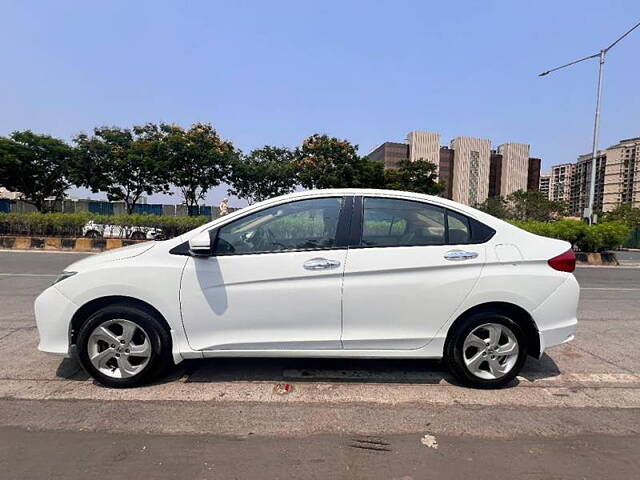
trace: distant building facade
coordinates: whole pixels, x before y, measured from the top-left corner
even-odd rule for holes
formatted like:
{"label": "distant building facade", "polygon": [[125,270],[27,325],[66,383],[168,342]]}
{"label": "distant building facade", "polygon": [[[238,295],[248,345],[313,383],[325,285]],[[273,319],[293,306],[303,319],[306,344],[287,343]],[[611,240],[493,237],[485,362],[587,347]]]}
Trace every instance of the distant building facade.
{"label": "distant building facade", "polygon": [[[624,203],[628,203],[635,207],[640,207],[640,136],[623,140],[597,153],[594,195],[594,212],[609,212]],[[570,214],[574,216],[583,216],[588,205],[591,181],[592,154],[579,155],[575,164],[560,164],[552,167],[549,191],[549,198],[558,201],[568,202]]]}
{"label": "distant building facade", "polygon": [[491,150],[491,140],[464,136],[453,138],[449,147],[440,145],[440,134],[431,132],[413,131],[408,133],[406,143],[386,142],[372,150],[368,157],[373,160],[382,162],[386,168],[396,168],[400,160],[426,160],[436,165],[438,178],[445,186],[444,197],[469,205],[476,205],[493,196],[504,196],[519,190],[537,190],[539,185],[541,159],[529,157],[529,144],[507,143],[499,146],[497,150]]}
{"label": "distant building facade", "polygon": [[539,186],[538,190],[546,197],[549,198],[550,182],[551,178],[551,174],[547,173],[541,173],[539,179]]}
{"label": "distant building facade", "polygon": [[550,176],[549,193],[549,199],[558,202],[570,202],[574,164],[562,164],[560,165],[556,165],[552,167]]}

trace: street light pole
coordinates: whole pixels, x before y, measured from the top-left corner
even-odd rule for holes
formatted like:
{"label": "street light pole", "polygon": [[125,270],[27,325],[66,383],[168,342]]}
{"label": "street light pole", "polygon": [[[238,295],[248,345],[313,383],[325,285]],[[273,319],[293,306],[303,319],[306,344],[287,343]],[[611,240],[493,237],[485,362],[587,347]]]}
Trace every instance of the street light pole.
{"label": "street light pole", "polygon": [[537,75],[541,77],[553,72],[593,58],[599,57],[599,70],[597,88],[596,108],[593,133],[592,157],[591,162],[591,172],[588,207],[585,211],[585,217],[588,217],[590,225],[594,220],[594,206],[597,154],[599,138],[600,122],[600,109],[602,90],[602,83],[604,66],[606,53],[634,30],[640,26],[639,22],[608,46],[598,53],[591,55],[543,72]]}
{"label": "street light pole", "polygon": [[591,173],[588,208],[584,216],[588,216],[589,224],[593,224],[594,220],[594,215],[593,211],[594,207],[597,158],[597,152],[599,140],[600,120],[600,107],[602,87],[603,72],[605,60],[606,50],[601,50],[599,56],[599,71],[597,87],[597,91],[596,108],[594,124],[591,169]]}

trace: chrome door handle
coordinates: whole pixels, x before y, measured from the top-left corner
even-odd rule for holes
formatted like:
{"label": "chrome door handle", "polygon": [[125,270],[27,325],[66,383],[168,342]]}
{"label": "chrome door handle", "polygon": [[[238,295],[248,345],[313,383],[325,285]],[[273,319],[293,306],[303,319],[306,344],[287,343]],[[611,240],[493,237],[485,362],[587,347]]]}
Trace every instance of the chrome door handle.
{"label": "chrome door handle", "polygon": [[340,261],[323,258],[314,258],[307,261],[303,263],[304,269],[311,270],[320,270],[331,269],[336,268],[340,266]]}
{"label": "chrome door handle", "polygon": [[460,261],[473,259],[478,257],[478,253],[469,251],[457,250],[448,251],[444,256],[445,259],[451,261]]}

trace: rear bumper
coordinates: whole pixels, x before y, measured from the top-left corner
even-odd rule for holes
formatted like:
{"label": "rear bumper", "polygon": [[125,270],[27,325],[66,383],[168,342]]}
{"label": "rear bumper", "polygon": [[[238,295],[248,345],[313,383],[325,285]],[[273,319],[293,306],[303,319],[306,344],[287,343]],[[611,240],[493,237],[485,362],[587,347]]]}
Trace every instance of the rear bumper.
{"label": "rear bumper", "polygon": [[35,313],[36,323],[40,339],[38,349],[43,352],[66,356],[70,356],[69,343],[70,323],[77,306],[68,299],[53,286],[45,290],[35,301]]}
{"label": "rear bumper", "polygon": [[574,339],[577,328],[577,313],[580,289],[577,281],[573,275],[570,275],[564,283],[544,302],[533,312],[533,316],[538,328],[540,336],[540,357],[547,348],[566,343]]}

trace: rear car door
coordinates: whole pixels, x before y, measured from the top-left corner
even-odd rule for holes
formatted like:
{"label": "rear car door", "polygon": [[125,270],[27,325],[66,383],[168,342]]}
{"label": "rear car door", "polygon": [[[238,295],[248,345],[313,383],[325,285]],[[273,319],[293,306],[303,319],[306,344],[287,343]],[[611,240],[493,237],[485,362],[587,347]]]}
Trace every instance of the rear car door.
{"label": "rear car door", "polygon": [[343,297],[343,324],[342,341],[344,349],[417,349],[427,344],[455,311],[469,293],[479,277],[485,260],[485,242],[492,234],[491,229],[466,216],[440,206],[414,200],[372,196],[355,199],[350,245],[344,274]]}

